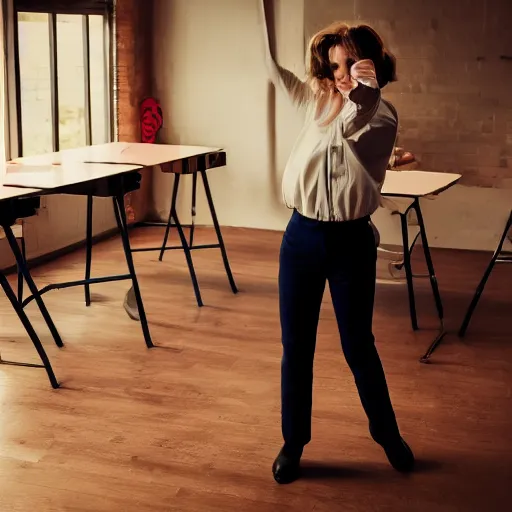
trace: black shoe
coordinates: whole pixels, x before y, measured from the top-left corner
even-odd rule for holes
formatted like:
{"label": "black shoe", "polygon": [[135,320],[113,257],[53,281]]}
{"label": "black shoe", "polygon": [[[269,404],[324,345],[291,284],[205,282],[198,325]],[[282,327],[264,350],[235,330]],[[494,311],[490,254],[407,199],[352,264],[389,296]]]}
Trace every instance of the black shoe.
{"label": "black shoe", "polygon": [[287,484],[294,481],[300,477],[300,463],[301,453],[297,453],[289,454],[283,446],[274,462],[272,468],[274,479],[280,484]]}
{"label": "black shoe", "polygon": [[393,439],[383,441],[377,438],[370,427],[370,433],[375,442],[383,448],[388,459],[393,468],[398,471],[405,473],[410,472],[414,469],[415,459],[411,449],[402,437],[399,436]]}

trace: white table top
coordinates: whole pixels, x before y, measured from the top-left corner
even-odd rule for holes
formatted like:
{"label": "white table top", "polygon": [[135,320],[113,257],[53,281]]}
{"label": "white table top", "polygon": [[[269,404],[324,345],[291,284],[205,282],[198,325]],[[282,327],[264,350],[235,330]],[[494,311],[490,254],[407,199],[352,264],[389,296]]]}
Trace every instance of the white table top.
{"label": "white table top", "polygon": [[[196,156],[222,151],[222,149],[209,147],[117,142],[79,148],[41,155],[17,159],[7,165],[6,173],[2,184],[10,186],[49,189],[73,185],[160,164],[177,161]],[[407,197],[414,198],[437,194],[454,185],[461,178],[461,174],[423,171],[400,171],[388,170],[381,192],[384,196]]]}
{"label": "white table top", "polygon": [[397,196],[414,198],[437,194],[456,184],[462,176],[460,174],[436,172],[408,170],[404,171],[399,171],[387,170],[386,177],[381,192],[385,196]]}
{"label": "white table top", "polygon": [[126,163],[137,164],[148,167],[182,160],[193,157],[216,153],[223,149],[198,146],[169,145],[159,144],[131,143],[111,143],[102,145],[87,147],[83,153],[85,162]]}
{"label": "white table top", "polygon": [[49,161],[49,155],[43,155],[39,157],[30,157],[22,160],[24,164],[13,163],[7,164],[7,171],[3,179],[3,185],[9,186],[45,189],[56,189],[88,182],[141,169],[141,165],[128,165],[90,164],[77,161],[65,160],[60,164],[56,165],[46,164],[35,162]]}
{"label": "white table top", "polygon": [[72,162],[78,162],[112,164],[129,164],[147,167],[183,160],[188,158],[222,151],[223,149],[198,146],[191,146],[155,144],[115,142],[110,143],[73,149],[32,157],[27,157],[14,160],[14,162],[30,165],[39,164],[61,164]]}
{"label": "white table top", "polygon": [[27,197],[37,195],[43,191],[38,189],[22,188],[7,186],[0,185],[0,201],[16,198],[23,197]]}

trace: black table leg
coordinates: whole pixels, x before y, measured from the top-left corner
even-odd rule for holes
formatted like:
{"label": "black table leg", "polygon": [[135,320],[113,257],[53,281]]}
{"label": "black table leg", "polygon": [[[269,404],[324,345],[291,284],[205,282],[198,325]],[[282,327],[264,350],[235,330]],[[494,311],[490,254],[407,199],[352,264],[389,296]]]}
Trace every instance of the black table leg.
{"label": "black table leg", "polygon": [[[179,190],[180,178],[180,174],[175,174],[171,203],[169,214],[164,237],[160,251],[159,260],[162,261],[164,254],[167,249],[168,236],[174,220],[174,225],[177,229],[183,251],[185,255],[197,302],[199,307],[203,307],[203,303],[193,262],[189,245],[184,234],[183,227],[180,222],[177,213],[176,205],[177,201],[177,195]],[[193,242],[193,233],[194,227],[192,223],[191,227],[190,238]],[[195,208],[195,188],[194,186],[193,197],[193,211]]]}
{"label": "black table leg", "polygon": [[159,261],[162,261],[166,248],[169,235],[170,229],[172,225],[172,212],[175,210],[180,179],[180,175],[175,173],[174,180],[172,196],[171,204],[169,212],[168,220],[160,253],[159,257]]}
{"label": "black table leg", "polygon": [[446,333],[444,325],[444,315],[443,306],[432,260],[423,218],[420,205],[419,200],[415,199],[413,206],[416,213],[420,230],[424,254],[428,270],[429,277],[433,293],[440,324],[440,329],[438,334],[425,353],[420,360],[420,362],[426,363],[444,337]]}
{"label": "black table leg", "polygon": [[[93,196],[89,195],[87,197],[87,207],[86,230],[86,251],[85,274],[85,280],[88,281],[91,275],[92,257],[92,246],[93,212]],[[86,306],[90,306],[91,303],[90,286],[87,281],[84,286],[85,296],[85,302]]]}
{"label": "black table leg", "polygon": [[124,204],[124,196],[121,194],[114,197],[113,200],[115,217],[120,231],[127,264],[132,281],[133,289],[135,296],[143,333],[146,344],[148,348],[154,347],[151,337],[143,303],[132,257],[127,226],[126,215]]}
{"label": "black table leg", "polygon": [[488,279],[493,269],[495,264],[499,257],[504,243],[509,231],[512,227],[512,210],[506,224],[505,229],[501,237],[497,247],[492,257],[476,290],[471,302],[459,331],[459,337],[463,337],[465,334],[469,325],[471,318],[481,296]]}
{"label": "black table leg", "polygon": [[235,295],[238,291],[234,278],[231,271],[227,254],[217,217],[214,205],[212,196],[207,177],[206,171],[201,171],[201,174],[211,214],[214,225],[220,248],[226,272],[232,290]]}
{"label": "black table leg", "polygon": [[203,303],[201,295],[197,278],[194,267],[190,249],[183,230],[182,226],[180,222],[177,213],[175,205],[171,212],[171,219],[174,218],[175,223],[186,259],[195,294],[197,303],[199,307],[203,307]]}
{"label": "black table leg", "polygon": [[191,225],[190,230],[189,245],[191,249],[193,246],[194,235],[195,227],[196,207],[197,191],[197,172],[193,173],[192,193],[191,216]]}
{"label": "black table leg", "polygon": [[43,364],[39,365],[6,361],[0,360],[1,364],[6,364],[18,366],[41,368],[45,369],[52,387],[55,389],[59,388],[59,384],[56,378],[46,353],[31,323],[23,309],[19,301],[3,273],[0,272],[0,283],[5,293],[17,315],[24,327],[38,353],[39,356]]}
{"label": "black table leg", "polygon": [[411,260],[411,254],[409,246],[408,226],[407,219],[407,212],[403,214],[400,212],[403,245],[404,261],[404,265],[405,269],[408,292],[409,305],[411,322],[413,330],[418,330],[417,315],[416,311],[413,278]]}
{"label": "black table leg", "polygon": [[[18,265],[17,268],[18,291],[18,299],[20,303],[23,301],[23,275]],[[24,261],[26,261],[26,245],[24,235],[22,232],[22,236],[20,240],[21,249],[21,253]]]}
{"label": "black table leg", "polygon": [[31,293],[34,297],[38,306],[53,337],[58,347],[63,347],[64,345],[60,336],[52,319],[32,278],[25,261],[18,246],[17,242],[12,231],[11,226],[6,224],[2,226],[4,229],[8,242],[17,264],[23,275]]}

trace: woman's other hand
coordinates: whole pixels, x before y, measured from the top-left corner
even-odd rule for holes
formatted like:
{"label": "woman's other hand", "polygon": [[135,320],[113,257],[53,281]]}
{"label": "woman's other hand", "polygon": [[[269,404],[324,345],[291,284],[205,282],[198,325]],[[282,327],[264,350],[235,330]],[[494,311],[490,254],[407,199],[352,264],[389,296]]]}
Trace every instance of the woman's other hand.
{"label": "woman's other hand", "polygon": [[353,79],[371,87],[375,87],[376,82],[376,73],[375,66],[372,60],[368,59],[364,59],[355,62],[350,69],[350,74]]}

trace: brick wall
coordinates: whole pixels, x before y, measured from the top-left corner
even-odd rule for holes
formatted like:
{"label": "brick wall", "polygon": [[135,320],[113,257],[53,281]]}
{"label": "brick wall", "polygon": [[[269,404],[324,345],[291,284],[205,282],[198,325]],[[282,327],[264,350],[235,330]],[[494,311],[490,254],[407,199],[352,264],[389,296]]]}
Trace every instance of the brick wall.
{"label": "brick wall", "polygon": [[[152,0],[116,0],[117,56],[117,71],[118,105],[117,116],[119,140],[129,142],[140,142],[140,122],[139,107],[142,100],[147,96],[151,96],[152,68]],[[148,211],[151,199],[151,176],[150,172],[144,172],[140,190],[126,197],[127,213],[130,221],[144,219]]]}
{"label": "brick wall", "polygon": [[306,34],[308,38],[317,30],[334,20],[344,20],[350,23],[368,22],[381,34],[386,44],[397,57],[398,82],[386,87],[384,96],[394,103],[400,115],[400,127],[398,144],[415,153],[422,169],[463,173],[462,184],[484,187],[512,188],[512,31],[509,26],[512,19],[512,0],[305,0],[305,14]]}

